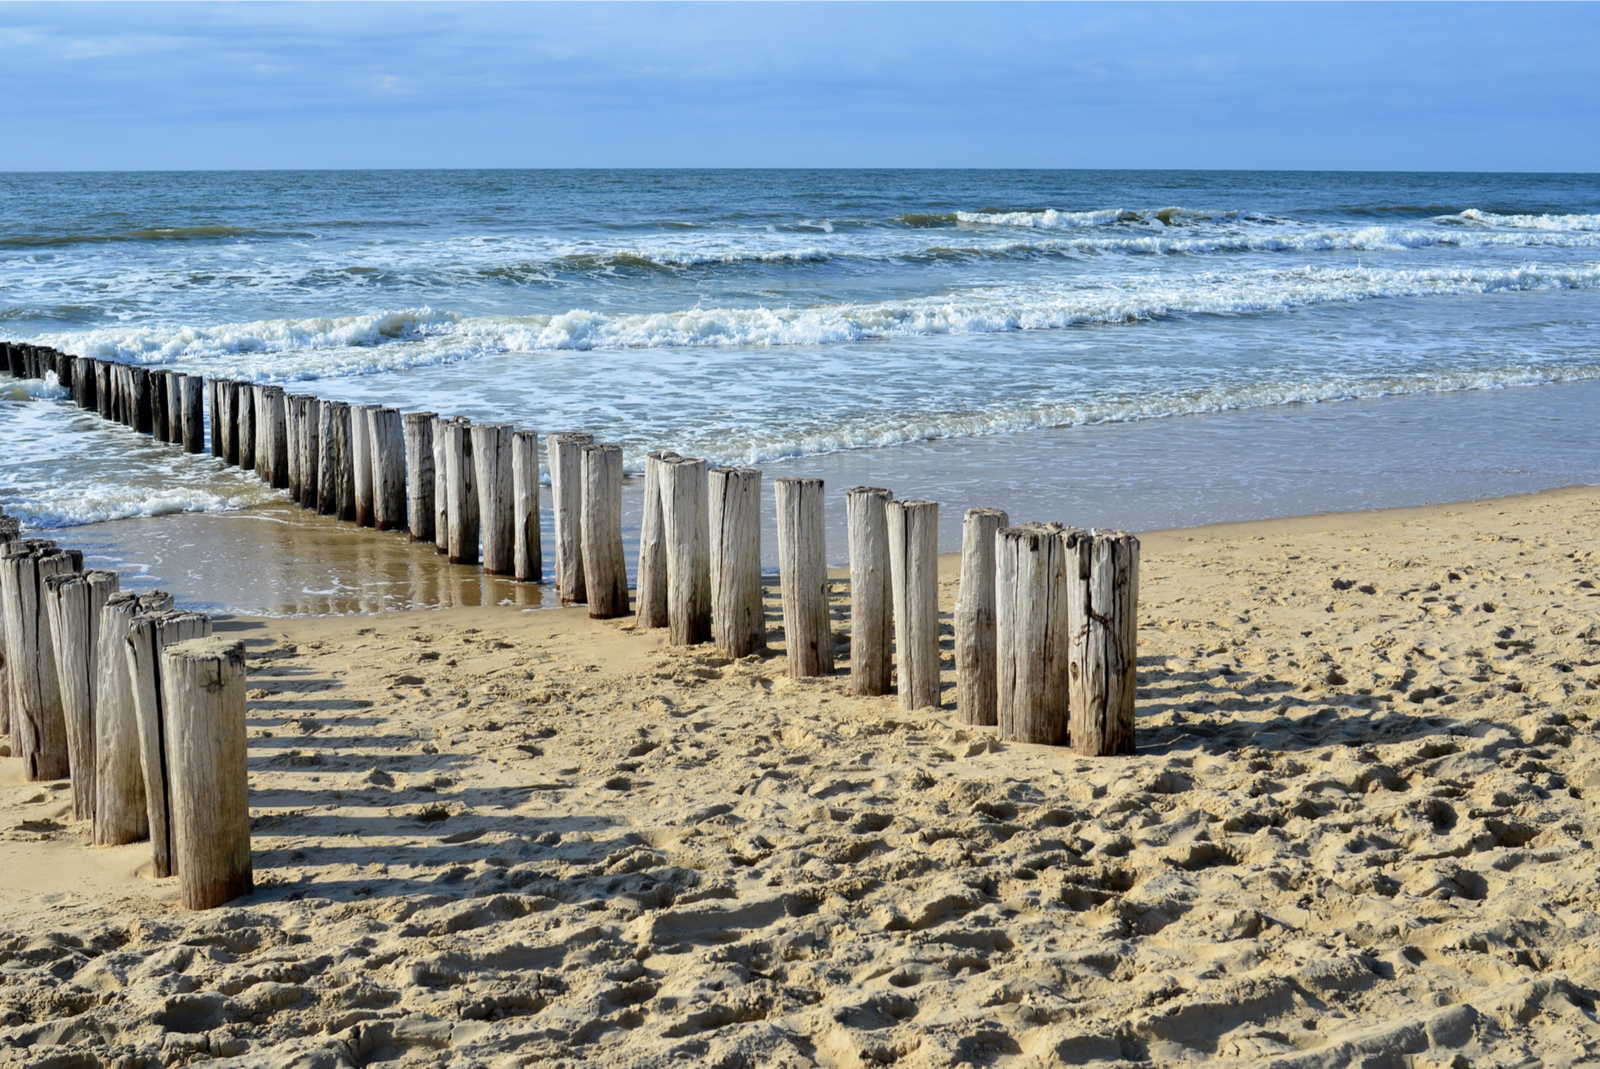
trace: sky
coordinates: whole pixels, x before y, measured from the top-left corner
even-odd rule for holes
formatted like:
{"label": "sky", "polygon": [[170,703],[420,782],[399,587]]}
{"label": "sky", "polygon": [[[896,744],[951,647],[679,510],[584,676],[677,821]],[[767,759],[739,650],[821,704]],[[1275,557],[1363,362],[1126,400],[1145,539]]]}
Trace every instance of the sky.
{"label": "sky", "polygon": [[1044,167],[1600,171],[1600,4],[717,3],[713,4],[368,4],[0,4],[0,170],[492,167]]}

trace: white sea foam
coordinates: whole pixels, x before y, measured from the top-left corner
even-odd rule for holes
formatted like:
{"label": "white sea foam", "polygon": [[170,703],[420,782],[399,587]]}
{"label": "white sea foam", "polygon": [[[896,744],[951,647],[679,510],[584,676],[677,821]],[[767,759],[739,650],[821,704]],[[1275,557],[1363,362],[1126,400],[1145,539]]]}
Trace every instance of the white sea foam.
{"label": "white sea foam", "polygon": [[1500,214],[1473,209],[1468,209],[1456,215],[1440,217],[1437,221],[1444,223],[1463,223],[1516,230],[1571,231],[1587,232],[1600,231],[1600,215],[1590,214]]}

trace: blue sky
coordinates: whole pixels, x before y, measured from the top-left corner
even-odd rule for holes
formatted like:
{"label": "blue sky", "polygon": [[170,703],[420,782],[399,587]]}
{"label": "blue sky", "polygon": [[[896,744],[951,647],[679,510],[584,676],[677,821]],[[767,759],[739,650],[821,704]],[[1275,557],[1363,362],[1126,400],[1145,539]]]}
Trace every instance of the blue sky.
{"label": "blue sky", "polygon": [[1600,4],[674,4],[292,4],[0,4],[0,170],[243,167],[858,166],[1179,167],[1600,171]]}

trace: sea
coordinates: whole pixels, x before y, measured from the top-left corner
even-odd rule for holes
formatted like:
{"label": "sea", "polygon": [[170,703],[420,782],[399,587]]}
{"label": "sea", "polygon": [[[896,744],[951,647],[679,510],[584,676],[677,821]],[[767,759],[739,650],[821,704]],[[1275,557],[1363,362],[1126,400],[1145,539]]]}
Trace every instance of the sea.
{"label": "sea", "polygon": [[[620,441],[633,474],[652,448],[761,468],[771,477],[820,474],[830,490],[830,559],[844,563],[843,490],[863,483],[941,502],[941,549],[959,549],[961,511],[987,504],[1029,519],[1141,530],[1337,510],[1437,503],[1600,481],[1600,175],[1167,171],[863,170],[0,173],[0,335],[84,355],[267,382],[304,392]],[[415,548],[339,553],[340,535],[252,478],[207,456],[186,456],[73,408],[55,382],[0,380],[0,508],[109,566],[219,612],[323,612],[443,603],[448,586],[417,584]],[[485,584],[473,598],[511,598]],[[637,523],[636,479],[626,522]]]}

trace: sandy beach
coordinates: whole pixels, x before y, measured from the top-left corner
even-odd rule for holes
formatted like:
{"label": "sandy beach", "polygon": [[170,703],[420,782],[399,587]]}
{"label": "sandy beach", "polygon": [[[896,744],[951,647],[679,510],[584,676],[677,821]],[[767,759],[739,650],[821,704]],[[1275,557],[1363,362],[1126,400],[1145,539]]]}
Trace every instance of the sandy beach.
{"label": "sandy beach", "polygon": [[[256,894],[208,914],[181,911],[174,882],[151,880],[148,845],[90,849],[64,783],[24,784],[16,760],[0,760],[0,1063],[46,1067],[216,1065],[900,1066],[1094,1064],[1424,1067],[1572,1066],[1600,1060],[1600,922],[1593,841],[1600,752],[1590,718],[1600,672],[1596,546],[1600,489],[1577,488],[1469,504],[1245,523],[1149,534],[1143,538],[1138,756],[1091,761],[957,724],[947,628],[944,710],[914,712],[847,693],[847,584],[834,585],[841,673],[823,680],[786,679],[781,648],[733,662],[570,609],[464,608],[325,618],[223,620],[251,654],[250,753]],[[956,596],[956,558],[947,558],[940,598],[947,615]]]}

